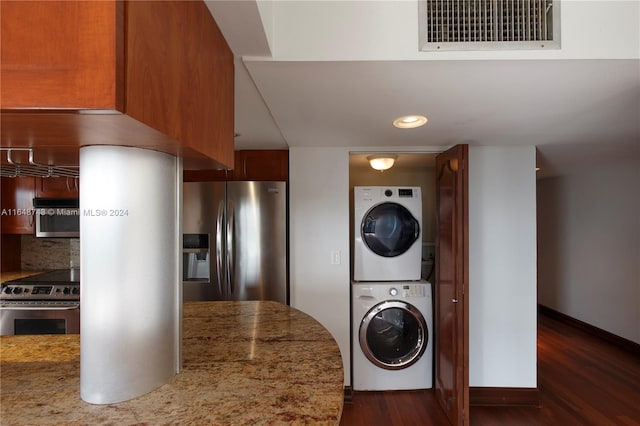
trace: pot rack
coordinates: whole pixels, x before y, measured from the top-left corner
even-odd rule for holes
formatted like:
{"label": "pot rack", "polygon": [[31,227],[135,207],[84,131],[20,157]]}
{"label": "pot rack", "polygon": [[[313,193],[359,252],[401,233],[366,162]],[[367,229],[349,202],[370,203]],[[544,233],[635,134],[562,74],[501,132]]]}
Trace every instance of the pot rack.
{"label": "pot rack", "polygon": [[[0,176],[5,177],[70,177],[75,178],[79,177],[79,166],[71,165],[67,165],[59,166],[39,163],[35,160],[35,156],[33,148],[0,148],[0,151],[6,151],[6,163],[3,161],[0,165]],[[15,160],[12,154],[15,152],[28,152],[28,163],[21,163]]]}

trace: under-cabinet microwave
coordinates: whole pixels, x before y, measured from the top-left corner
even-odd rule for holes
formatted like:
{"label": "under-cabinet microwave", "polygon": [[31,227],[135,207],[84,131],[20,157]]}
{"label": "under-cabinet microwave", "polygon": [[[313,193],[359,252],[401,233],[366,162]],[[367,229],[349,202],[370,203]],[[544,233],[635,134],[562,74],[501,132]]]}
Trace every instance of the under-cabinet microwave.
{"label": "under-cabinet microwave", "polygon": [[80,237],[80,223],[79,198],[33,198],[35,225],[35,237],[53,238],[57,237],[76,238]]}

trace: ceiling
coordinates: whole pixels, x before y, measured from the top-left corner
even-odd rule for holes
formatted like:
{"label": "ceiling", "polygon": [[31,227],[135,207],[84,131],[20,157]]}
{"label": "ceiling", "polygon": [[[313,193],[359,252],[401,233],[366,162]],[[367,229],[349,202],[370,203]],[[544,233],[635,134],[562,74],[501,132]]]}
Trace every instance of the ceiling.
{"label": "ceiling", "polygon": [[[530,59],[521,55],[519,59],[465,59],[462,55],[453,60],[407,60],[371,55],[351,61],[338,46],[333,60],[331,50],[318,55],[321,60],[313,60],[314,54],[292,59],[276,53],[279,45],[270,40],[258,7],[254,1],[207,1],[208,5],[236,57],[236,108],[235,113],[236,149],[280,149],[290,147],[347,147],[353,151],[436,152],[456,144],[518,146],[537,146],[540,177],[551,176],[594,165],[640,157],[640,53],[629,59],[610,58]],[[422,114],[429,118],[427,125],[417,129],[396,129],[391,124],[394,118],[408,114]]]}

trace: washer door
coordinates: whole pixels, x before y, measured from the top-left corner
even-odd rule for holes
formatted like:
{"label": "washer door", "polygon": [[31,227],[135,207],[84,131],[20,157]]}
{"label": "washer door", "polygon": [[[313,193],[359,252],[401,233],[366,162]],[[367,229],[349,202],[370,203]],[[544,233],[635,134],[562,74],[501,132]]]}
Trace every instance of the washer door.
{"label": "washer door", "polygon": [[376,205],[369,210],[363,218],[361,226],[361,233],[362,239],[368,248],[378,255],[385,257],[396,257],[406,252],[419,237],[420,227],[418,222],[405,206],[395,203],[388,202]]}
{"label": "washer door", "polygon": [[367,312],[361,323],[359,331],[359,340],[363,353],[373,364],[384,369],[395,370],[406,368],[418,361],[426,349],[429,337],[426,322],[419,310],[412,305],[403,301],[391,300],[379,303]]}

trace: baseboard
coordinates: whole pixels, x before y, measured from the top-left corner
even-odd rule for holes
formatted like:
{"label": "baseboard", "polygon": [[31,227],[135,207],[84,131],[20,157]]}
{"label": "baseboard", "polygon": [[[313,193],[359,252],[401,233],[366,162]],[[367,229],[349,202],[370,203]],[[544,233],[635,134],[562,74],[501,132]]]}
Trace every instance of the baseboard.
{"label": "baseboard", "polygon": [[548,307],[538,304],[538,310],[539,314],[544,315],[581,330],[593,336],[610,343],[622,349],[635,355],[640,356],[640,345],[632,341],[616,335],[587,323],[574,318]]}
{"label": "baseboard", "polygon": [[540,407],[540,401],[539,390],[536,388],[518,388],[496,387],[469,387],[469,404],[473,406],[519,406]]}
{"label": "baseboard", "polygon": [[353,399],[353,394],[352,387],[350,386],[345,386],[344,389],[344,402],[347,403],[352,403]]}

